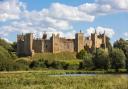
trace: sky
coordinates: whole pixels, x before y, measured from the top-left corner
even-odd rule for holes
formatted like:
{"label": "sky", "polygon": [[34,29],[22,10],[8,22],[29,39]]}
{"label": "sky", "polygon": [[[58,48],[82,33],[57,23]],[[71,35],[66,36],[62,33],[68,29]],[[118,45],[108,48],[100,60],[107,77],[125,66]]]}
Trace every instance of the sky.
{"label": "sky", "polygon": [[105,31],[106,35],[110,37],[112,43],[113,42],[120,38],[128,39],[128,0],[0,0],[0,38],[2,38],[9,42],[13,42],[16,41],[17,34],[26,33],[30,33],[28,32],[34,33],[35,38],[36,37],[42,37],[40,36],[44,33],[42,32],[47,32],[49,38],[53,32],[55,34],[59,33],[61,37],[74,38],[75,34],[81,30],[85,35],[85,36],[89,36],[92,32],[97,31],[97,33],[102,33]]}

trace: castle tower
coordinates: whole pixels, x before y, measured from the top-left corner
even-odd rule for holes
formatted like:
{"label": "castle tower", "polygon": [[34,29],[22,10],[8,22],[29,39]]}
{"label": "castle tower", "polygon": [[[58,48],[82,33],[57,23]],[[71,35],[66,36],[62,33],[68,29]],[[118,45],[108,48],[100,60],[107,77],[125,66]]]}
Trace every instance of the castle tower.
{"label": "castle tower", "polygon": [[78,33],[76,33],[75,38],[75,49],[78,53],[79,52],[83,49],[84,49],[84,35],[81,31]]}
{"label": "castle tower", "polygon": [[42,39],[46,40],[44,39],[47,39],[47,34],[48,33],[44,32],[42,38]]}
{"label": "castle tower", "polygon": [[21,35],[17,35],[17,49],[16,53],[19,57],[20,56],[24,55],[24,35],[23,34]]}
{"label": "castle tower", "polygon": [[102,37],[102,40],[103,48],[106,48],[106,35],[105,30]]}
{"label": "castle tower", "polygon": [[55,35],[56,34],[52,34],[52,53],[59,53],[60,52],[60,48],[59,47],[60,45],[60,41],[59,34]]}
{"label": "castle tower", "polygon": [[29,33],[25,35],[24,40],[24,49],[25,55],[29,55],[32,56],[34,52],[32,48],[33,48],[33,34],[31,33]]}
{"label": "castle tower", "polygon": [[92,48],[96,48],[97,42],[97,33],[95,29],[95,33],[92,33],[91,36],[92,44]]}

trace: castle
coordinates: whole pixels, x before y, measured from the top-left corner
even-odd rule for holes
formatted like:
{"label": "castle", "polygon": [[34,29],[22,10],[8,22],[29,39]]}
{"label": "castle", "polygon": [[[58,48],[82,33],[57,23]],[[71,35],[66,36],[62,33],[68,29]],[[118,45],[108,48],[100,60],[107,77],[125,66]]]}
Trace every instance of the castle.
{"label": "castle", "polygon": [[33,33],[30,33],[17,35],[17,54],[18,56],[22,55],[31,56],[35,53],[41,53],[48,52],[52,53],[69,52],[78,52],[83,49],[86,48],[90,49],[97,48],[101,48],[99,47],[106,48],[106,37],[105,32],[102,34],[97,34],[95,30],[95,32],[90,35],[92,36],[84,37],[84,32],[83,34],[80,30],[80,32],[75,34],[75,38],[73,39],[67,39],[59,36],[59,34],[55,35],[56,34],[51,34],[53,35],[49,38],[51,39],[47,39],[47,35],[45,32],[42,37],[43,38],[35,38],[33,37]]}

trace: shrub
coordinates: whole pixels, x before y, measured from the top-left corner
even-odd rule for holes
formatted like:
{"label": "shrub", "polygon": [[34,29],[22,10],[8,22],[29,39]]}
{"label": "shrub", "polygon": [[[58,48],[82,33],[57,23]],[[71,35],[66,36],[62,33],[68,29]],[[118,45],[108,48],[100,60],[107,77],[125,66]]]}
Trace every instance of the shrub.
{"label": "shrub", "polygon": [[40,60],[35,60],[30,63],[29,67],[32,68],[46,68],[45,61],[44,59],[38,59]]}
{"label": "shrub", "polygon": [[13,64],[13,69],[16,70],[28,70],[29,68],[29,62],[27,60],[23,59],[18,59],[20,60],[16,60]]}

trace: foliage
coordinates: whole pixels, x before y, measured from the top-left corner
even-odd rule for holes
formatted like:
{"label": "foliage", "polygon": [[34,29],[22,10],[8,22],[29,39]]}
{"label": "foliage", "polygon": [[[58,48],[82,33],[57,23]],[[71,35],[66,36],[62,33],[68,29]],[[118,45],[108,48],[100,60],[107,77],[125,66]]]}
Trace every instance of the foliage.
{"label": "foliage", "polygon": [[16,60],[13,64],[13,70],[28,70],[29,68],[29,63],[30,65],[29,61],[28,61],[24,59],[18,59],[20,60]]}
{"label": "foliage", "polygon": [[112,50],[112,46],[110,42],[110,38],[108,37],[106,37],[106,47],[107,47],[109,52]]}
{"label": "foliage", "polygon": [[14,42],[11,44],[12,50],[11,48],[11,52],[16,52],[17,48],[17,44],[18,43]]}
{"label": "foliage", "polygon": [[103,69],[107,70],[110,66],[110,63],[108,51],[104,49],[97,49],[96,53],[93,59],[94,64],[97,70],[98,69]]}
{"label": "foliage", "polygon": [[125,64],[125,60],[126,58],[123,51],[122,50],[117,48],[113,48],[111,54],[110,52],[111,64],[112,68],[116,69],[117,72],[119,68],[124,68]]}
{"label": "foliage", "polygon": [[125,41],[125,40],[121,38],[122,39],[118,40],[114,43],[114,47],[117,48],[122,49],[124,53],[128,60],[128,41]]}
{"label": "foliage", "polygon": [[7,42],[3,39],[0,38],[0,46],[1,46],[7,50],[11,50],[12,49],[11,44]]}
{"label": "foliage", "polygon": [[79,59],[82,59],[84,61],[80,62],[79,67],[79,69],[92,69],[93,67],[92,54],[88,53],[86,50],[82,50],[78,53],[77,53],[76,57]]}
{"label": "foliage", "polygon": [[70,61],[66,61],[62,60],[64,61],[60,60],[62,61],[56,60],[50,60],[38,59],[40,60],[35,60],[31,62],[30,67],[30,68],[34,68],[37,69],[42,68],[55,69],[78,69],[79,65],[79,61],[77,62],[78,61],[74,62]]}
{"label": "foliage", "polygon": [[90,58],[90,54],[86,52],[88,51],[85,50],[81,50],[80,52],[76,54],[76,57],[79,59],[85,60]]}
{"label": "foliage", "polygon": [[11,66],[12,68],[11,62],[12,64],[12,60],[10,55],[6,49],[0,46],[0,71],[4,71],[7,70],[7,71],[12,69]]}

